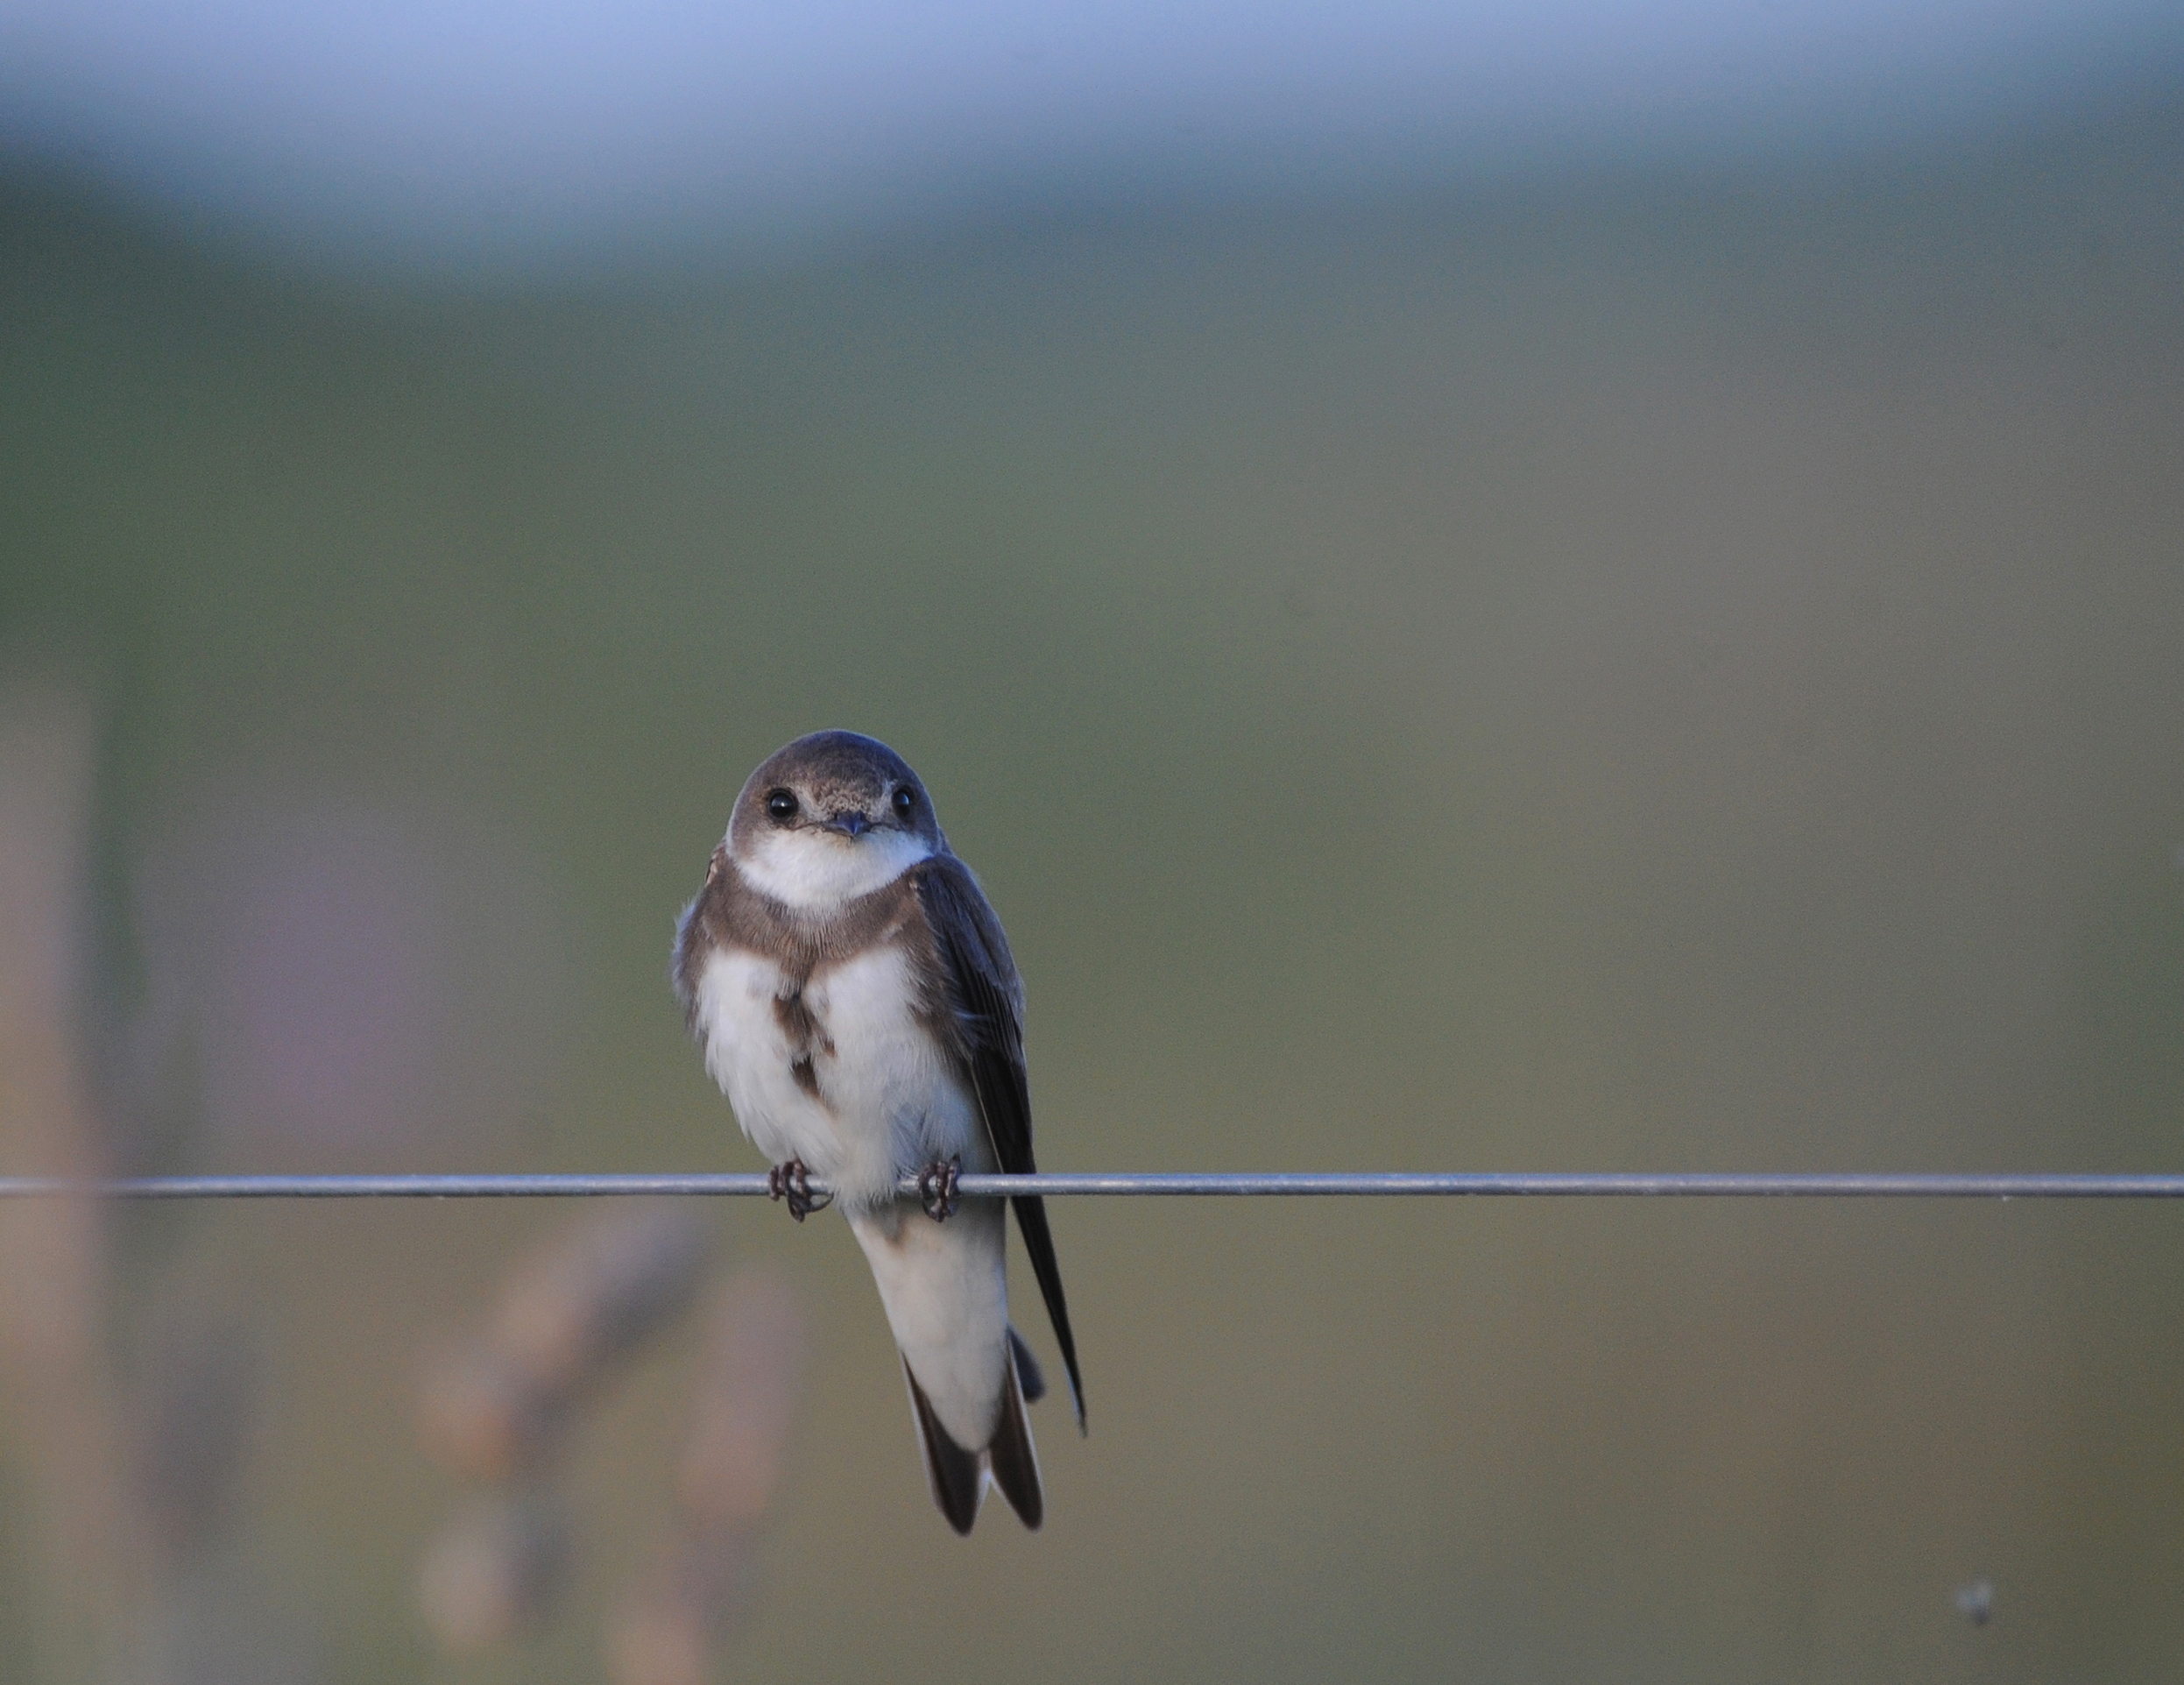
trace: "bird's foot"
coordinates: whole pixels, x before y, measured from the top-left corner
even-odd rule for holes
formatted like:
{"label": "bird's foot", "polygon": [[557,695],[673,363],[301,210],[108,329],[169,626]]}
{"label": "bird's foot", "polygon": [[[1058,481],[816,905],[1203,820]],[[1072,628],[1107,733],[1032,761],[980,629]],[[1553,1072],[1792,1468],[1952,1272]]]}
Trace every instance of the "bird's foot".
{"label": "bird's foot", "polygon": [[961,1168],[961,1157],[958,1153],[944,1161],[937,1159],[919,1173],[917,1186],[923,1208],[928,1215],[937,1222],[944,1221],[957,1212],[958,1202],[958,1186]]}
{"label": "bird's foot", "polygon": [[768,1194],[774,1200],[786,1200],[790,1216],[800,1222],[813,1212],[825,1208],[834,1200],[831,1193],[814,1193],[809,1186],[809,1169],[798,1158],[771,1168],[768,1174]]}

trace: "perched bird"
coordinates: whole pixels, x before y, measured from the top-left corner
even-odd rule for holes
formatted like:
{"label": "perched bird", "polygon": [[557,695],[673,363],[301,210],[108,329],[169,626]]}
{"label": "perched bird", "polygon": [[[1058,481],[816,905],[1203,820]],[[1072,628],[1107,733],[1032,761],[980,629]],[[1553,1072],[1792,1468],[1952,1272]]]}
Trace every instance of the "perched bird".
{"label": "perched bird", "polygon": [[[1035,1360],[1007,1317],[1004,1214],[997,1200],[957,1198],[958,1174],[1035,1170],[1021,1028],[1023,988],[999,920],[971,872],[949,847],[921,780],[887,745],[853,733],[830,730],[797,739],[765,761],[743,786],[701,892],[682,914],[672,973],[690,1027],[746,1134],[774,1164],[770,1186],[796,1218],[838,1201],[870,1262],[900,1351],[935,1503],[959,1534],[971,1532],[989,1477],[1028,1528],[1041,1525],[1043,1495],[1025,1405],[1045,1391]],[[1050,1232],[1041,1199],[1019,1195],[1012,1203],[1068,1374],[1080,1433],[1085,1416],[1078,1360]],[[898,1192],[904,1178],[918,1178],[919,1198]]]}

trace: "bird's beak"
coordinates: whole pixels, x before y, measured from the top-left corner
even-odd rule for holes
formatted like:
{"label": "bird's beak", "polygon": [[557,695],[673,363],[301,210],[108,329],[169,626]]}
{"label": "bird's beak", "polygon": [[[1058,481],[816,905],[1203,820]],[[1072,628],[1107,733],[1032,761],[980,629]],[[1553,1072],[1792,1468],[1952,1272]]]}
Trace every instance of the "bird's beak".
{"label": "bird's beak", "polygon": [[826,828],[838,832],[854,839],[872,828],[872,823],[861,811],[852,810],[833,815],[826,823]]}

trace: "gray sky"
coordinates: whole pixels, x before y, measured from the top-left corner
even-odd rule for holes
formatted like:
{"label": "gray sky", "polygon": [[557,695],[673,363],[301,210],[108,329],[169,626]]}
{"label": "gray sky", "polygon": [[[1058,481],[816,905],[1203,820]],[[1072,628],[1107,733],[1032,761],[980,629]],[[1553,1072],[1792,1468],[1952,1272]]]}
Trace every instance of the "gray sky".
{"label": "gray sky", "polygon": [[177,205],[312,239],[385,241],[456,255],[528,250],[622,230],[701,224],[759,241],[872,225],[1000,194],[1135,184],[1333,191],[1412,175],[1488,172],[1537,157],[1759,152],[1875,145],[1925,129],[1988,122],[2184,59],[2184,7],[2141,0],[1546,0],[1523,6],[1373,0],[1003,5],[985,0],[888,6],[861,0],[512,4],[508,0],[10,0],[0,11],[0,143],[88,164]]}

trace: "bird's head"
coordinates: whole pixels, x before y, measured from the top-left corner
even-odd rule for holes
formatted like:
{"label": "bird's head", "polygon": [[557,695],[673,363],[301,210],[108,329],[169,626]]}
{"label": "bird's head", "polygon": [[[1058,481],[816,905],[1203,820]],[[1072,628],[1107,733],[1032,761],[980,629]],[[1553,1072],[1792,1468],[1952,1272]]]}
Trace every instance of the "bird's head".
{"label": "bird's head", "polygon": [[914,865],[946,847],[923,785],[901,756],[879,740],[838,729],[801,737],[774,754],[753,773],[738,798],[726,841],[732,857],[750,885],[783,904],[802,910],[827,910],[882,888]]}

